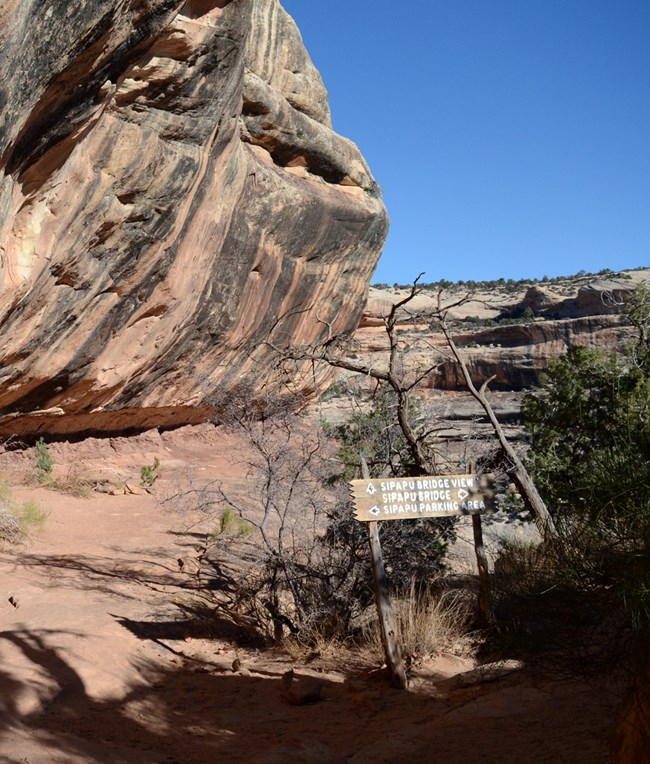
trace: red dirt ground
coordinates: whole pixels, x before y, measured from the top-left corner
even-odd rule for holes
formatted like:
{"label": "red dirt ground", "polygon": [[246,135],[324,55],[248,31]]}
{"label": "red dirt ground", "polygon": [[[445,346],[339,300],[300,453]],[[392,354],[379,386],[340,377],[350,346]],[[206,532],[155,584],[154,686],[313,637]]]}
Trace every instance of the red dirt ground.
{"label": "red dirt ground", "polygon": [[[178,558],[191,560],[197,537],[188,528],[195,518],[163,511],[151,495],[96,495],[89,499],[72,498],[54,491],[17,486],[15,495],[36,500],[49,514],[43,533],[20,547],[4,548],[0,554],[0,761],[6,764],[128,764],[190,764],[244,762],[251,764],[440,762],[444,764],[566,762],[573,764],[606,762],[618,697],[576,680],[534,677],[525,667],[498,680],[453,690],[453,676],[472,668],[470,659],[443,654],[413,677],[408,693],[390,689],[350,656],[324,656],[302,666],[280,651],[248,651],[225,639],[205,639],[183,620],[177,605],[192,594],[193,576],[179,569]],[[240,475],[227,459],[232,443],[213,427],[119,439],[52,446],[58,470],[81,464],[139,482],[140,466],[161,459],[161,490],[191,466],[197,475],[237,480]],[[322,684],[322,700],[309,705],[291,705],[282,691],[282,675],[292,667],[298,677],[311,677]],[[30,455],[0,458],[0,477],[14,478],[29,465]]]}

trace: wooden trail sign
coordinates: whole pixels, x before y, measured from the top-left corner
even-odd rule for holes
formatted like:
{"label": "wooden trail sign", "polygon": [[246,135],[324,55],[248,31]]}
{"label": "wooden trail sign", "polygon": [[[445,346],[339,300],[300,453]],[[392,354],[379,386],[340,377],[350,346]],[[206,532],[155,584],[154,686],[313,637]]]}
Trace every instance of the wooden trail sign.
{"label": "wooden trail sign", "polygon": [[365,522],[412,519],[478,514],[496,510],[492,475],[465,474],[461,475],[444,475],[409,478],[369,479],[352,480],[350,484],[357,520]]}
{"label": "wooden trail sign", "polygon": [[472,515],[472,521],[480,584],[479,612],[485,625],[492,625],[492,615],[487,560],[483,543],[480,514],[496,510],[494,476],[472,474],[427,476],[411,478],[370,479],[367,462],[361,457],[363,479],[351,481],[350,486],[357,520],[367,523],[373,570],[376,602],[387,666],[394,686],[403,689],[407,687],[407,679],[394,624],[379,536],[378,521],[415,519],[461,515]]}

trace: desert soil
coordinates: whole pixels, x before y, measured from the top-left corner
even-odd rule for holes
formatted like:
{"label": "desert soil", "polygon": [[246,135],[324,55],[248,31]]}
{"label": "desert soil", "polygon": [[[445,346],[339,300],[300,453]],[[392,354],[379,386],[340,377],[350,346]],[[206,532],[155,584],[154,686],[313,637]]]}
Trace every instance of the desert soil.
{"label": "desert soil", "polygon": [[[284,651],[244,649],[225,636],[206,638],[205,625],[186,620],[178,606],[192,597],[195,581],[191,563],[199,537],[191,510],[181,515],[163,509],[152,494],[96,495],[88,499],[73,498],[51,490],[16,485],[13,492],[23,499],[35,499],[49,514],[43,532],[20,547],[3,548],[0,554],[0,763],[28,764],[97,762],[103,764],[301,763],[499,762],[568,762],[572,764],[605,762],[619,698],[599,684],[538,674],[525,666],[492,681],[476,679],[472,658],[462,654],[444,654],[414,672],[408,692],[390,689],[366,657],[353,654],[314,655],[308,663],[293,661]],[[52,447],[58,469],[86,468],[120,476],[137,486],[140,466],[161,458],[161,478],[154,488],[160,493],[191,469],[196,476],[241,480],[241,472],[228,462],[229,440],[215,428],[188,428],[171,434],[152,433],[132,439],[91,440]],[[293,668],[295,685],[316,688],[317,702],[294,705],[283,689],[283,675]],[[31,457],[15,455],[0,461],[0,477],[16,478]]]}

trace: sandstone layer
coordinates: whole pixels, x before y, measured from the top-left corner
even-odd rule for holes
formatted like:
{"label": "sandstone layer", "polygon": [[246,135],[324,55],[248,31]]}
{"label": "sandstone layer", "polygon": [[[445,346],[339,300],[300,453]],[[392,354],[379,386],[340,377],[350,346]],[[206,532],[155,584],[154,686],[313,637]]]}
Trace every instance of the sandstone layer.
{"label": "sandstone layer", "polygon": [[[206,417],[206,402],[216,389],[227,390],[250,378],[261,383],[270,365],[269,343],[312,343],[328,334],[353,332],[362,313],[367,286],[386,235],[387,219],[379,189],[356,145],[332,131],[326,90],[305,49],[296,26],[276,0],[112,0],[83,4],[54,0],[45,7],[30,0],[12,0],[0,9],[0,340],[0,433],[111,431],[198,422]],[[307,387],[317,388],[322,380],[312,378]]]}
{"label": "sandstone layer", "polygon": [[[448,318],[453,336],[477,385],[492,377],[491,389],[503,391],[517,391],[536,386],[552,359],[562,357],[571,346],[600,347],[611,353],[636,336],[636,330],[623,319],[621,309],[639,284],[650,284],[650,270],[637,270],[602,279],[587,276],[584,283],[573,281],[549,287],[532,286],[519,293],[509,294],[503,291],[480,292],[463,302],[464,295],[460,288],[441,296],[441,305],[460,303],[449,311]],[[447,391],[464,390],[465,386],[459,366],[451,357],[444,337],[432,319],[438,303],[438,293],[423,290],[399,314],[399,341],[402,348],[405,373],[417,375],[417,370],[435,366],[435,371],[426,378],[421,387]],[[404,299],[408,291],[371,288],[366,309],[355,337],[355,352],[369,366],[386,366],[389,344],[383,324],[391,305]]]}

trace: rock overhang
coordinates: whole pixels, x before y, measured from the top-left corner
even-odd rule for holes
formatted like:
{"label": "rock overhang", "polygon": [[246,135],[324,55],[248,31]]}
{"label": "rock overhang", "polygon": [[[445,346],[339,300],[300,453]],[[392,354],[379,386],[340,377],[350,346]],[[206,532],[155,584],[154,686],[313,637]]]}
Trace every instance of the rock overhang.
{"label": "rock overhang", "polygon": [[[273,344],[316,343],[330,330],[349,334],[357,325],[388,226],[380,191],[356,145],[332,132],[326,92],[291,19],[275,0],[241,0],[185,3],[149,2],[144,12],[140,3],[109,3],[67,16],[68,3],[57,1],[51,14],[29,19],[30,5],[0,16],[0,34],[8,43],[9,56],[34,66],[33,86],[20,88],[6,68],[0,95],[15,101],[0,140],[0,290],[0,433],[111,431],[182,424],[205,419],[211,392],[268,375]],[[19,30],[30,20],[34,30],[19,49]],[[36,43],[38,28],[53,45],[44,52]],[[324,378],[295,383],[317,390]]]}

